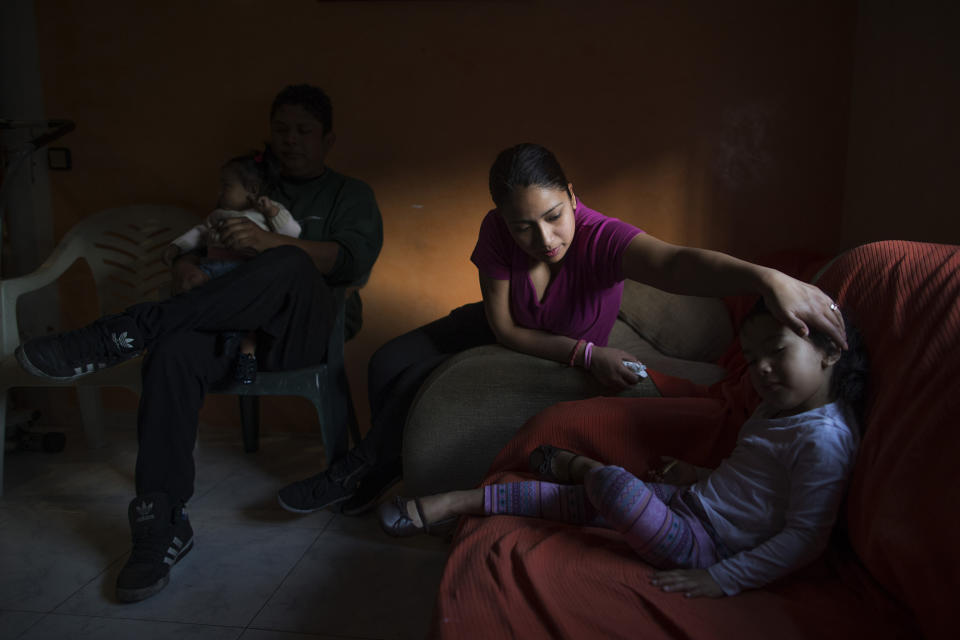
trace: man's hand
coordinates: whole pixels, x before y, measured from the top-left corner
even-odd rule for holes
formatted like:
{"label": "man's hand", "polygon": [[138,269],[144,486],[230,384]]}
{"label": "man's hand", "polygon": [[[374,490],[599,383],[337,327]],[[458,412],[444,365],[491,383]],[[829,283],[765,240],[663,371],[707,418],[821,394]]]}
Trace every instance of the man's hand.
{"label": "man's hand", "polygon": [[280,238],[277,234],[264,230],[245,217],[224,219],[221,223],[218,230],[220,242],[228,248],[236,250],[252,249],[258,253],[277,246],[281,244]]}
{"label": "man's hand", "polygon": [[187,254],[177,259],[173,264],[172,269],[172,294],[176,295],[201,285],[208,281],[211,278],[198,267],[199,262],[199,258],[191,254]]}
{"label": "man's hand", "polygon": [[714,580],[706,569],[692,569],[686,570],[678,569],[676,570],[658,571],[653,573],[651,577],[651,584],[658,586],[665,592],[683,592],[686,597],[710,597],[717,598],[725,595],[722,589]]}

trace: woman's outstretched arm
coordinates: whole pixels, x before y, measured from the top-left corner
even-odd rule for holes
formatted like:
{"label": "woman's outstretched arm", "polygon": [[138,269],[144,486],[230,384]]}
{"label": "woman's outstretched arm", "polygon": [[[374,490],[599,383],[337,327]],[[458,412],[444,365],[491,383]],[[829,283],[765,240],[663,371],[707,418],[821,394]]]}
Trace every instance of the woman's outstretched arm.
{"label": "woman's outstretched arm", "polygon": [[623,254],[622,270],[625,277],[677,294],[714,297],[745,294],[761,294],[774,317],[800,335],[807,336],[811,327],[821,330],[843,348],[847,346],[842,318],[829,296],[815,286],[802,282],[779,271],[751,263],[719,252],[673,245],[646,234],[634,237]]}

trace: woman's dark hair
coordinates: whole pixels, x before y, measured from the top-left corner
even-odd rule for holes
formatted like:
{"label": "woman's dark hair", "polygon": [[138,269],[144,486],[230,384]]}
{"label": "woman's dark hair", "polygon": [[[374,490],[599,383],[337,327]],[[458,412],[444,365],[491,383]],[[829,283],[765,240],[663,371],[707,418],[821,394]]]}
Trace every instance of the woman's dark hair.
{"label": "woman's dark hair", "polygon": [[[867,390],[869,381],[869,359],[862,335],[846,314],[841,312],[843,317],[848,349],[843,350],[824,332],[811,328],[809,337],[814,346],[826,353],[839,352],[840,357],[833,367],[830,383],[830,395],[833,400],[844,403],[853,413],[862,432],[865,427]],[[761,298],[744,319],[743,324],[752,318],[763,314],[772,315]]]}
{"label": "woman's dark hair", "polygon": [[232,158],[222,165],[221,171],[229,169],[236,172],[245,188],[252,193],[261,196],[273,191],[279,184],[281,167],[278,160],[273,153],[256,151],[249,154]]}
{"label": "woman's dark hair", "polygon": [[490,169],[489,180],[489,187],[492,198],[498,208],[507,203],[515,188],[534,186],[557,189],[567,191],[569,183],[559,163],[553,153],[539,145],[531,143],[522,143],[500,152]]}
{"label": "woman's dark hair", "polygon": [[280,107],[289,105],[302,107],[322,124],[324,135],[332,132],[332,106],[329,96],[321,89],[311,85],[301,84],[288,86],[279,92],[273,101],[270,113],[271,120]]}

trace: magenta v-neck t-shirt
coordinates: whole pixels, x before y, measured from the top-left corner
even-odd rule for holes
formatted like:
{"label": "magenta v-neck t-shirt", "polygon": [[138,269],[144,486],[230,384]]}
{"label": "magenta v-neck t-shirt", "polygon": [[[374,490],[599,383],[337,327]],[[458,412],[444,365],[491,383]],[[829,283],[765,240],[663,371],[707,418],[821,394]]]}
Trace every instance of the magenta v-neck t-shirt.
{"label": "magenta v-neck t-shirt", "polygon": [[514,322],[520,326],[589,341],[605,347],[619,310],[623,290],[622,253],[633,238],[642,231],[632,225],[591,210],[578,201],[575,213],[575,229],[572,243],[540,301],[529,276],[532,259],[514,241],[505,222],[496,209],[489,212],[482,222],[477,244],[470,259],[482,274],[490,279],[509,280],[510,311]]}

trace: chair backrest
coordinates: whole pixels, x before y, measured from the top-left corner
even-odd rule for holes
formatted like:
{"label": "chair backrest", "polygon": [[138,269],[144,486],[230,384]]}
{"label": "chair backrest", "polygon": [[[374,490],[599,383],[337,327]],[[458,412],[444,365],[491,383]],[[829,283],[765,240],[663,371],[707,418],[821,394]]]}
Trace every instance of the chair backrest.
{"label": "chair backrest", "polygon": [[70,233],[76,233],[77,241],[82,243],[81,255],[88,263],[95,282],[101,314],[115,313],[135,303],[160,299],[169,295],[171,279],[170,270],[161,260],[161,254],[172,240],[201,221],[197,216],[185,210],[169,206],[141,205],[106,210],[84,219]]}
{"label": "chair backrest", "polygon": [[162,252],[169,242],[199,222],[199,218],[186,210],[168,206],[139,205],[101,211],[77,223],[57,245],[44,263],[30,274],[7,280],[0,279],[0,358],[11,354],[20,341],[16,307],[19,296],[54,283],[76,260],[83,259],[88,263],[93,275],[101,314],[113,313],[137,302],[160,299],[168,294],[171,280],[169,270],[161,261]]}

